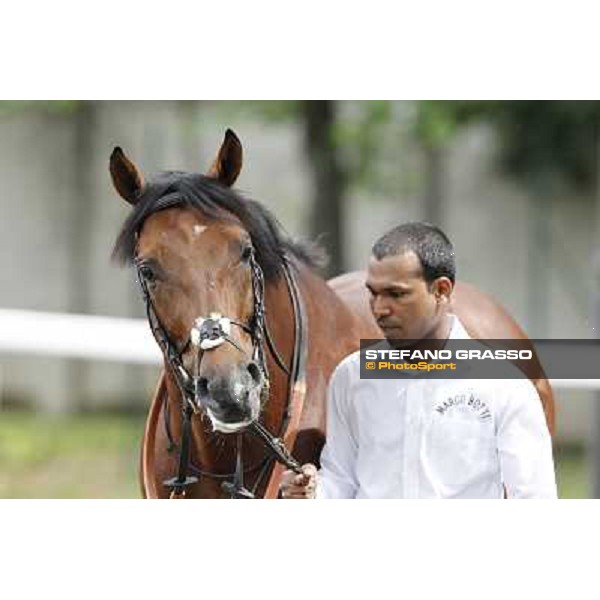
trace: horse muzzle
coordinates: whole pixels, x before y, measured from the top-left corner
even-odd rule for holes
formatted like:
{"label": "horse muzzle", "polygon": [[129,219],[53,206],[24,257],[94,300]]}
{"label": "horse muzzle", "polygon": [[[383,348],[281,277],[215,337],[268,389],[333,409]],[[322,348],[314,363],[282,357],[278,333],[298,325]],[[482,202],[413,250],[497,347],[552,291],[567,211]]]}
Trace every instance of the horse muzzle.
{"label": "horse muzzle", "polygon": [[257,419],[260,413],[261,405],[262,380],[258,381],[252,374],[253,370],[252,363],[246,367],[236,368],[226,376],[220,375],[210,377],[200,376],[195,379],[195,391],[196,401],[207,413],[215,430],[229,433],[241,430]]}
{"label": "horse muzzle", "polygon": [[194,387],[196,404],[202,407],[208,415],[215,430],[229,433],[241,430],[257,419],[261,408],[261,393],[264,382],[262,370],[255,361],[219,364],[219,359],[215,360],[220,347],[232,346],[242,353],[246,352],[231,336],[231,325],[236,322],[217,313],[211,313],[207,318],[201,317],[196,320],[190,334],[190,340],[198,350]]}

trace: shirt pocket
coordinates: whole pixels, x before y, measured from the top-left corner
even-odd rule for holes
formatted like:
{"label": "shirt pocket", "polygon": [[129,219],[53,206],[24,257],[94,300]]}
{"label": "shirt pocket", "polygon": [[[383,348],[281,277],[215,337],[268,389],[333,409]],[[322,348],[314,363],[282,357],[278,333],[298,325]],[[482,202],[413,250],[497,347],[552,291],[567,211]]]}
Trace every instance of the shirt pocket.
{"label": "shirt pocket", "polygon": [[435,414],[425,422],[420,452],[420,457],[422,469],[431,486],[442,496],[450,496],[459,491],[479,483],[494,476],[498,469],[497,453],[493,423],[488,420],[481,420],[476,414]]}

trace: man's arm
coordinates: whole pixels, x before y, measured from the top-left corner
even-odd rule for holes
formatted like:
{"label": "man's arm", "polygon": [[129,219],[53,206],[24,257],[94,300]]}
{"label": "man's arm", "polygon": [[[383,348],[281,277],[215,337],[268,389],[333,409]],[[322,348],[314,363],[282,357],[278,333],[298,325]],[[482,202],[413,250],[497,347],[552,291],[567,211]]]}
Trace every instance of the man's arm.
{"label": "man's arm", "polygon": [[355,471],[358,448],[351,424],[351,400],[348,389],[349,383],[346,369],[336,369],[328,387],[326,433],[326,442],[320,458],[321,468],[317,475],[316,497],[320,499],[331,498],[354,498],[358,487]]}
{"label": "man's arm", "polygon": [[557,498],[557,493],[551,439],[539,398],[531,382],[523,379],[503,382],[506,386],[506,397],[499,418],[497,433],[498,447],[502,479],[508,498]]}
{"label": "man's arm", "polygon": [[348,393],[348,375],[338,368],[334,373],[328,387],[327,402],[326,442],[320,458],[321,468],[318,474],[313,464],[302,465],[303,474],[297,474],[290,470],[283,473],[280,487],[282,498],[298,499],[354,498],[357,487],[355,475],[355,464],[357,452],[357,445],[352,433],[349,414],[350,400]]}

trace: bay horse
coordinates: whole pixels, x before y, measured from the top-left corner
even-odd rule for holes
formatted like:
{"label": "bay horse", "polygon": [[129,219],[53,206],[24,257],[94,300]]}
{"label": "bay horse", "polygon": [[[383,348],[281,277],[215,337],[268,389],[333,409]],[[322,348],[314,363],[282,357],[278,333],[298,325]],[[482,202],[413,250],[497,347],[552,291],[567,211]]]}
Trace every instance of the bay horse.
{"label": "bay horse", "polygon": [[[297,469],[308,461],[318,465],[325,438],[326,390],[330,375],[341,359],[358,349],[360,339],[378,339],[383,336],[370,312],[364,273],[346,273],[327,282],[318,275],[315,247],[289,240],[274,217],[263,206],[231,189],[242,168],[242,146],[236,135],[228,129],[217,156],[205,175],[175,171],[163,172],[148,181],[118,146],[112,152],[109,165],[114,188],[133,207],[117,238],[112,257],[135,267],[153,334],[164,355],[164,367],[148,414],[141,451],[140,478],[144,498],[220,498],[277,497],[279,480],[284,467]],[[454,310],[473,338],[527,338],[515,322],[495,301],[472,286],[459,282],[454,291]],[[551,388],[545,378],[532,379],[542,400],[550,430],[554,423],[554,406]]]}

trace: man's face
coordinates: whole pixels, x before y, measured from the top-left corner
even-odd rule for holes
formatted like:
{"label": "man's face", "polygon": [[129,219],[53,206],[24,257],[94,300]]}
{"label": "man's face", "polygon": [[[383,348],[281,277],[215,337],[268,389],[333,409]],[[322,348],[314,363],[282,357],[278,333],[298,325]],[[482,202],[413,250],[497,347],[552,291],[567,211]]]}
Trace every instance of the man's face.
{"label": "man's face", "polygon": [[387,339],[407,340],[438,339],[452,287],[450,280],[444,277],[437,279],[429,286],[424,279],[420,261],[414,252],[408,251],[400,255],[386,257],[381,260],[371,257],[368,266],[366,285],[369,291],[371,311]]}

